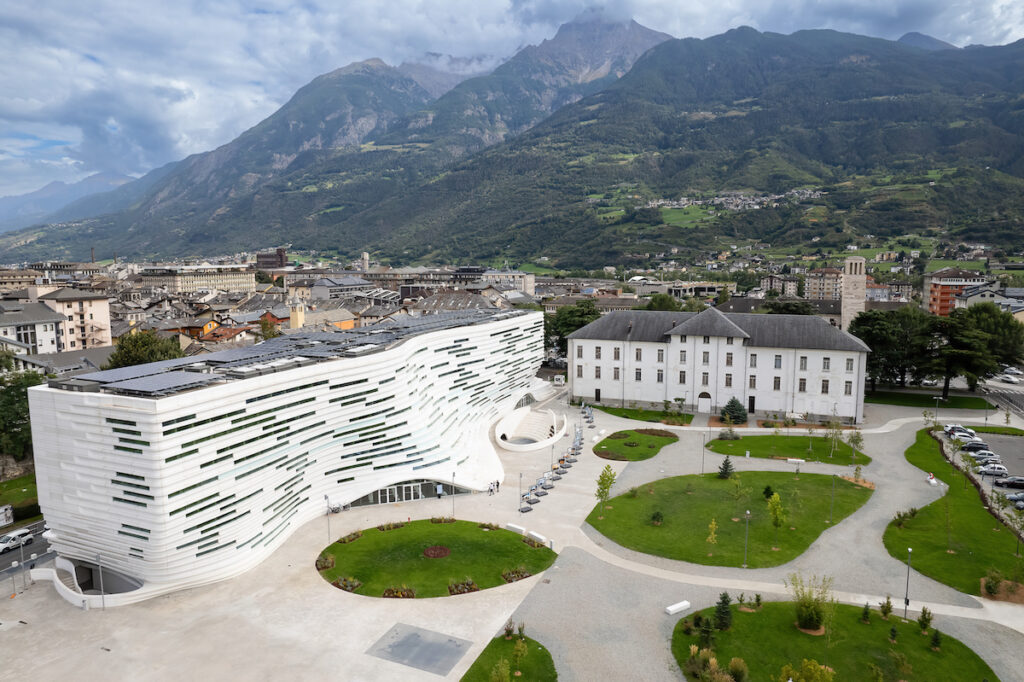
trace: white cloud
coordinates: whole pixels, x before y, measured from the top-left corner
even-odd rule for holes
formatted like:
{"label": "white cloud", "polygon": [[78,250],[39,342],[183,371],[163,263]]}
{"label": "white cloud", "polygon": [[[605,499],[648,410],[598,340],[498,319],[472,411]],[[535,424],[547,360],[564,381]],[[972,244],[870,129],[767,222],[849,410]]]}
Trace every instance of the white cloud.
{"label": "white cloud", "polygon": [[[558,25],[590,7],[602,5],[607,16],[636,18],[642,24],[681,37],[706,37],[742,24],[782,32],[822,26],[894,39],[905,31],[918,30],[950,42],[1000,44],[1024,37],[1024,2],[1006,0],[933,2],[905,0],[722,0],[712,5],[663,0],[628,0],[600,3],[589,0],[349,0],[304,0],[226,0],[214,3],[191,0],[172,2],[108,0],[44,0],[0,4],[0,195],[29,191],[53,179],[72,180],[100,170],[140,173],[166,162],[221,145],[267,116],[316,75],[374,56],[394,65],[430,52],[464,57],[507,57],[520,48],[552,36]],[[69,142],[60,149],[13,145],[5,139],[26,134]],[[57,157],[73,162],[51,166]]]}

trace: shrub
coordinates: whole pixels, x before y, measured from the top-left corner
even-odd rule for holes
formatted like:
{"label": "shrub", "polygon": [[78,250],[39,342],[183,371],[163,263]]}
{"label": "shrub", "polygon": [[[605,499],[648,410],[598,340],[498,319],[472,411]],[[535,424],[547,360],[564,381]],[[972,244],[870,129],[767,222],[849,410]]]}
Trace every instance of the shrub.
{"label": "shrub", "polygon": [[870,606],[866,602],[862,610],[861,617],[861,621],[866,624],[870,624]]}
{"label": "shrub", "polygon": [[756,608],[760,608],[762,604],[762,597],[760,593],[756,593],[755,596],[755,606]]}
{"label": "shrub", "polygon": [[492,669],[489,676],[489,682],[510,682],[510,665],[507,659],[501,658]]}
{"label": "shrub", "polygon": [[736,657],[734,657],[730,660],[728,668],[729,674],[734,682],[746,682],[749,676],[749,670],[747,665],[743,659]]}
{"label": "shrub", "polygon": [[896,627],[892,626],[889,633],[889,637],[890,641],[895,642],[898,638],[898,631]]}
{"label": "shrub", "polygon": [[684,635],[688,636],[692,635],[693,629],[692,624],[688,620],[684,619],[682,622],[682,627]]}
{"label": "shrub", "polygon": [[716,630],[727,630],[731,627],[732,613],[730,606],[731,602],[730,596],[727,591],[720,594],[720,598],[716,605],[714,614]]}
{"label": "shrub", "polygon": [[28,503],[12,507],[13,518],[15,522],[37,516],[41,514],[41,510],[38,503]]}
{"label": "shrub", "polygon": [[330,555],[321,553],[316,560],[315,564],[317,571],[323,571],[335,567],[335,559],[333,555]]}
{"label": "shrub", "polygon": [[732,424],[739,424],[746,423],[748,415],[746,410],[737,398],[733,397],[727,403],[721,412],[721,417],[723,421],[727,420]]}
{"label": "shrub", "polygon": [[861,480],[862,472],[862,466],[858,464],[855,468],[854,475],[854,479],[855,481],[859,481]]}
{"label": "shrub", "polygon": [[734,472],[734,468],[731,462],[731,458],[728,454],[718,469],[718,477],[721,479],[729,479]]}
{"label": "shrub", "polygon": [[702,614],[698,613],[693,616],[693,624],[695,628],[700,629],[704,620]]}
{"label": "shrub", "polygon": [[1001,572],[996,569],[990,569],[985,576],[985,591],[990,596],[994,596],[998,593],[1003,580]]}
{"label": "shrub", "polygon": [[663,521],[664,517],[663,513],[659,510],[656,510],[651,517],[651,521],[653,525],[661,525]]}
{"label": "shrub", "polygon": [[512,620],[509,620],[504,626],[504,633],[505,639],[511,639],[515,628],[515,626]]}
{"label": "shrub", "polygon": [[939,650],[941,647],[941,636],[938,630],[934,630],[931,638],[930,645],[933,650]]}
{"label": "shrub", "polygon": [[763,491],[763,495],[766,500],[771,498],[774,493],[773,489],[770,485],[766,485]]}
{"label": "shrub", "polygon": [[715,641],[713,625],[710,619],[704,619],[701,624],[700,629],[700,644],[702,648],[709,648],[713,646]]}
{"label": "shrub", "polygon": [[923,606],[920,614],[917,620],[917,622],[923,633],[926,633],[932,623],[933,615],[931,611],[925,606]]}
{"label": "shrub", "polygon": [[785,584],[793,594],[798,627],[807,630],[816,630],[821,627],[824,621],[826,604],[832,600],[831,592],[833,581],[832,577],[824,576],[820,578],[815,576],[805,579],[797,573],[792,573]]}
{"label": "shrub", "polygon": [[740,436],[737,434],[733,428],[730,427],[725,429],[720,430],[718,437],[721,440],[739,440]]}
{"label": "shrub", "polygon": [[890,596],[887,595],[886,600],[880,603],[880,612],[883,619],[887,620],[891,614],[893,610],[893,605]]}
{"label": "shrub", "polygon": [[628,497],[632,498],[636,498],[638,494],[638,489],[635,485],[629,489],[627,493]]}
{"label": "shrub", "polygon": [[517,633],[520,639],[523,639],[525,636],[525,622],[520,621],[517,627]]}

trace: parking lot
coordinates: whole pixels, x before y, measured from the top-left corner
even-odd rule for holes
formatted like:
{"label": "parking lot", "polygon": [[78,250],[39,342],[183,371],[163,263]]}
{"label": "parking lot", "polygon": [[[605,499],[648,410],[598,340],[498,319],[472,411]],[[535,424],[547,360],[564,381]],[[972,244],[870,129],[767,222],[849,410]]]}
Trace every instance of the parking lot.
{"label": "parking lot", "polygon": [[1024,476],[1024,437],[1018,436],[1006,436],[994,434],[978,434],[990,445],[990,449],[999,454],[1010,475],[1015,476]]}

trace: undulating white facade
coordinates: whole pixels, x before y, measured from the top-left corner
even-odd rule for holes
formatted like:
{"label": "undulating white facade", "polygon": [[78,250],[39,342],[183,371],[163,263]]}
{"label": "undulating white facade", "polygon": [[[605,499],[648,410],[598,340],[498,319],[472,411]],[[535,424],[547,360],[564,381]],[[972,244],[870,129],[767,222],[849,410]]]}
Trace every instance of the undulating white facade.
{"label": "undulating white facade", "polygon": [[229,577],[251,568],[275,550],[297,527],[335,505],[389,500],[393,490],[405,500],[437,482],[477,490],[502,477],[502,466],[490,442],[489,428],[539,386],[535,375],[543,356],[543,325],[541,313],[468,311],[343,332],[288,335],[253,347],[81,376],[29,389],[40,505],[50,528],[50,542],[62,560],[57,564],[75,572],[80,590],[93,587],[98,554],[109,584],[131,591],[116,596],[124,603]]}
{"label": "undulating white facade", "polygon": [[734,396],[754,415],[807,415],[811,420],[835,417],[858,424],[863,418],[864,378],[868,348],[860,340],[814,316],[722,313],[712,307],[700,313],[645,311],[613,312],[571,334],[568,342],[570,395],[575,399],[619,406],[639,405],[661,407],[664,401],[681,401],[692,411],[717,413]]}

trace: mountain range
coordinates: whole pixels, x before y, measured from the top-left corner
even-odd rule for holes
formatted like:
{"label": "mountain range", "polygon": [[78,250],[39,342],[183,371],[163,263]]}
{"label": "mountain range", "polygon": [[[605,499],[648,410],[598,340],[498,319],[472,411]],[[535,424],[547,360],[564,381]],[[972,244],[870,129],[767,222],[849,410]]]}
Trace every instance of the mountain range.
{"label": "mountain range", "polygon": [[[721,235],[791,243],[828,235],[895,234],[944,230],[963,236],[1020,244],[1024,211],[1024,43],[962,50],[914,33],[896,42],[828,31],[802,31],[786,36],[741,28],[707,39],[676,40],[635,23],[586,18],[563,26],[552,40],[524,49],[488,74],[467,78],[449,88],[410,69],[368,60],[319,76],[267,119],[219,149],[187,158],[108,193],[89,197],[63,209],[56,224],[0,236],[0,260],[82,256],[92,245],[101,253],[174,256],[219,253],[290,243],[294,248],[332,249],[346,256],[366,249],[391,262],[548,257],[563,265],[593,266],[627,260],[634,251],[705,247]],[[780,204],[761,211],[722,213],[698,225],[682,226],[638,206],[649,200],[729,191],[782,192],[798,187],[822,188],[826,196],[811,205]]]}
{"label": "mountain range", "polygon": [[0,197],[0,232],[28,226],[43,220],[59,209],[83,197],[107,192],[132,181],[130,176],[112,173],[97,173],[71,184],[60,181],[54,181],[35,191],[19,195]]}

